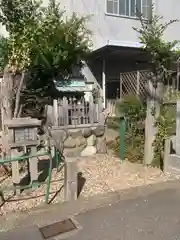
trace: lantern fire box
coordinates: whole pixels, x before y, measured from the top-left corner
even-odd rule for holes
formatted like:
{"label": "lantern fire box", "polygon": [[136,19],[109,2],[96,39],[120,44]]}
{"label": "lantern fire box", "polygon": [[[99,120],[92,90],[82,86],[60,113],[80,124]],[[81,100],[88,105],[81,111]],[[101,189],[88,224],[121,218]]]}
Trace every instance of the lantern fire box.
{"label": "lantern fire box", "polygon": [[18,118],[10,120],[9,120],[5,123],[8,134],[8,142],[10,146],[10,148],[14,148],[23,146],[26,147],[30,146],[34,146],[38,144],[37,136],[37,132],[38,128],[41,124],[41,121],[37,119],[27,118]]}
{"label": "lantern fire box", "polygon": [[[36,156],[37,152],[38,138],[37,134],[38,128],[41,124],[41,121],[37,119],[29,118],[14,118],[16,119],[9,120],[5,122],[5,130],[6,134],[5,135],[6,141],[3,142],[6,143],[4,147],[5,151],[4,152],[6,156],[10,156],[10,158],[16,157],[14,153],[17,153],[16,149],[24,147],[23,148],[23,153],[21,154],[27,154],[27,147],[30,151],[30,155],[32,156],[29,160],[29,168],[28,170],[31,177],[31,182],[37,181],[38,175],[38,160]],[[13,161],[12,164],[12,177],[14,185],[18,185],[20,183],[19,166],[19,162],[17,161]]]}

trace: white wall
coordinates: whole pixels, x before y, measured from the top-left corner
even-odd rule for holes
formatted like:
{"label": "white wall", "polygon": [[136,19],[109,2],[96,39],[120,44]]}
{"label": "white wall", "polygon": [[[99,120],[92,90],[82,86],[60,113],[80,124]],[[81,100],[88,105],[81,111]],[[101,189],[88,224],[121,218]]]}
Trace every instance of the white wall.
{"label": "white wall", "polygon": [[92,30],[94,47],[96,49],[101,47],[107,44],[109,40],[119,41],[117,40],[126,41],[137,41],[137,36],[136,32],[132,29],[132,26],[138,27],[140,23],[136,20],[129,19],[125,18],[116,17],[105,15],[105,0],[59,0],[61,3],[61,7],[66,6],[68,13],[72,12],[76,12],[80,15],[85,16],[89,15],[90,16],[90,20],[88,24],[88,27]]}
{"label": "white wall", "polygon": [[[176,19],[180,19],[180,0],[156,0],[156,2],[155,13],[159,15],[164,17],[164,19],[163,20],[167,22],[168,21]],[[167,31],[165,32],[164,36],[166,40],[180,40],[180,21],[179,22],[175,23],[174,23],[168,27]]]}
{"label": "white wall", "polygon": [[[91,15],[90,22],[89,20],[88,27],[93,31],[93,41],[95,49],[99,48],[105,45],[110,41],[116,43],[120,45],[130,45],[138,43],[138,36],[136,32],[131,27],[139,27],[140,25],[138,20],[134,19],[112,16],[105,14],[105,0],[57,0],[61,2],[61,6],[67,10],[67,14],[71,14],[73,11],[83,16],[87,15]],[[180,18],[180,0],[153,0],[155,7],[155,13],[164,17],[164,21],[168,21],[172,19]],[[169,28],[165,34],[165,40],[173,40],[175,39],[180,40],[180,22],[178,22],[169,27]]]}

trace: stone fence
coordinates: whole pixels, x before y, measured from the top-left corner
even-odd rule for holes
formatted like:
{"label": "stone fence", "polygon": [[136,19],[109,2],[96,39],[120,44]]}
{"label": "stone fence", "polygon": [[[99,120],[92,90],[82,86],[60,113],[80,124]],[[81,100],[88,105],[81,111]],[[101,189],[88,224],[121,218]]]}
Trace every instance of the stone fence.
{"label": "stone fence", "polygon": [[96,124],[90,125],[91,124],[87,125],[83,125],[77,127],[75,126],[69,126],[64,129],[58,128],[60,127],[52,127],[50,131],[52,137],[53,143],[56,147],[56,148],[60,149],[63,154],[64,157],[71,157],[88,156],[93,155],[97,153],[106,153],[107,149],[106,148],[106,143],[104,133],[105,135],[105,126]]}
{"label": "stone fence", "polygon": [[88,102],[83,98],[79,100],[75,98],[64,98],[60,100],[54,100],[53,106],[48,106],[47,113],[47,125],[49,127],[53,142],[63,155],[65,157],[73,157],[86,156],[93,155],[97,153],[106,153],[106,143],[104,135],[105,131],[106,119],[108,115],[106,111],[103,111],[102,107],[102,103],[99,98],[95,101],[91,96]]}

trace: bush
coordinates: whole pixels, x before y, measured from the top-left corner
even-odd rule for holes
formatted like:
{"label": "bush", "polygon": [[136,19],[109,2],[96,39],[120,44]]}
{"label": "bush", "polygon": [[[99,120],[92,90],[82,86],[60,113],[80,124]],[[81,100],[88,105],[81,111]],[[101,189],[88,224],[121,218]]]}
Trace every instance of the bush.
{"label": "bush", "polygon": [[[117,101],[116,106],[116,112],[117,116],[124,116],[125,118],[126,123],[125,140],[125,158],[132,162],[136,162],[141,163],[143,162],[144,152],[144,145],[145,125],[146,109],[146,105],[142,102],[135,96],[131,94],[124,97],[123,101]],[[110,148],[112,148],[116,153],[119,157],[119,138],[109,144]]]}
{"label": "bush", "polygon": [[119,132],[119,121],[117,121],[117,119],[112,117],[108,117],[107,122],[107,127],[111,129],[118,130]]}
{"label": "bush", "polygon": [[155,139],[153,143],[154,149],[154,156],[153,161],[151,165],[153,166],[160,167],[162,170],[164,166],[163,160],[164,152],[164,146],[165,140],[166,138],[176,134],[176,105],[172,104],[168,103],[170,104],[163,104],[161,107],[160,111],[160,115],[156,120],[156,122],[157,130]]}

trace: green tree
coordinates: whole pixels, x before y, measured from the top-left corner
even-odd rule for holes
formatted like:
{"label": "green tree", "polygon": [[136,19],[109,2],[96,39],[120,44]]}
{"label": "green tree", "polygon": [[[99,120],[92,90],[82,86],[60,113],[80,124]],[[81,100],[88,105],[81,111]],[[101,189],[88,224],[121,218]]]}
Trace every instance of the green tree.
{"label": "green tree", "polygon": [[[157,158],[160,165],[160,155],[163,148],[163,141],[166,133],[159,132],[159,130],[157,127],[160,120],[161,116],[163,104],[164,86],[172,76],[172,67],[177,61],[179,57],[179,52],[175,50],[179,41],[176,40],[172,41],[166,41],[164,38],[164,34],[168,27],[178,21],[176,20],[172,20],[166,23],[163,22],[163,17],[155,15],[152,15],[152,19],[145,21],[140,14],[140,20],[141,26],[139,29],[133,28],[139,35],[140,42],[147,53],[150,57],[151,72],[148,80],[147,89],[148,94],[147,99],[147,109],[145,139],[145,164],[153,163],[153,157]],[[155,147],[153,148],[154,143]],[[152,11],[153,13],[153,6]]]}
{"label": "green tree", "polygon": [[[168,22],[163,23],[163,16],[153,15],[151,20],[146,21],[142,18],[142,14],[139,18],[140,18],[141,27],[139,29],[133,27],[134,30],[138,33],[140,42],[145,50],[149,55],[150,57],[150,61],[153,73],[157,73],[157,74],[162,71],[165,73],[169,70],[171,70],[172,64],[177,60],[178,54],[175,48],[179,42],[178,40],[168,41],[164,40],[164,34],[168,27],[173,24],[177,22],[179,20],[171,20]],[[153,12],[153,8],[152,6],[152,10]],[[159,77],[157,80],[158,81]]]}
{"label": "green tree", "polygon": [[68,79],[72,71],[72,67],[76,64],[81,65],[87,54],[90,50],[91,45],[90,36],[90,32],[86,27],[87,17],[79,17],[74,14],[69,18],[64,17],[65,12],[61,11],[59,4],[57,4],[55,0],[49,0],[49,4],[47,7],[43,7],[41,1],[35,0],[1,0],[0,8],[1,12],[0,21],[5,26],[9,36],[7,39],[7,44],[8,60],[5,68],[5,72],[11,74],[11,82],[12,80],[11,89],[7,90],[12,94],[6,94],[14,100],[9,104],[14,108],[13,115],[15,117],[19,116],[21,96],[23,91],[27,93],[34,92],[39,92],[43,93],[48,87],[53,86],[55,78],[59,80]]}
{"label": "green tree", "polygon": [[8,62],[8,43],[7,38],[3,37],[5,36],[0,36],[0,72],[3,73],[4,69]]}

